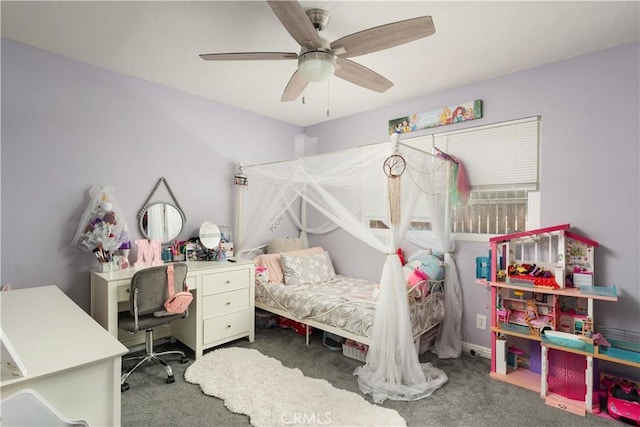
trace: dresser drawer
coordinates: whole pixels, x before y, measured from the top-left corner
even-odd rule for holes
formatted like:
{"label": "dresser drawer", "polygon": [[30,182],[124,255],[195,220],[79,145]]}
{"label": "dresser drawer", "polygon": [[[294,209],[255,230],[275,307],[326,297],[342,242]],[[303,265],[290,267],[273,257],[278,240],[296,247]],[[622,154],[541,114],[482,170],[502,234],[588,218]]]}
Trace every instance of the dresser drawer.
{"label": "dresser drawer", "polygon": [[245,288],[249,288],[250,274],[250,269],[242,269],[240,270],[229,271],[210,274],[204,274],[202,278],[203,295],[207,295],[239,289]]}
{"label": "dresser drawer", "polygon": [[228,337],[234,336],[245,332],[249,333],[251,322],[254,320],[249,310],[238,312],[205,320],[203,330],[203,341],[205,345],[208,343],[222,340]]}
{"label": "dresser drawer", "polygon": [[209,295],[203,298],[203,306],[202,310],[203,314],[203,319],[207,319],[215,316],[219,316],[243,310],[249,309],[249,288],[232,291],[211,295]]}

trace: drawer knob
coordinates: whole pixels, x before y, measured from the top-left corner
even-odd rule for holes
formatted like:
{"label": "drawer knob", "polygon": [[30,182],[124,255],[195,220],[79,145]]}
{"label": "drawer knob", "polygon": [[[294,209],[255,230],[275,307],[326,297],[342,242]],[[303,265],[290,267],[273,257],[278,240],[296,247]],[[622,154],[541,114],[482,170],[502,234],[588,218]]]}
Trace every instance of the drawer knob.
{"label": "drawer knob", "polygon": [[226,302],[226,306],[229,306],[231,303],[230,302]]}
{"label": "drawer knob", "polygon": [[130,292],[130,288],[127,288],[126,291],[127,294],[131,293]]}
{"label": "drawer knob", "polygon": [[231,325],[227,325],[227,329],[231,328]]}
{"label": "drawer knob", "polygon": [[227,285],[231,283],[231,281],[230,280],[226,280],[225,283],[226,285],[227,283]]}

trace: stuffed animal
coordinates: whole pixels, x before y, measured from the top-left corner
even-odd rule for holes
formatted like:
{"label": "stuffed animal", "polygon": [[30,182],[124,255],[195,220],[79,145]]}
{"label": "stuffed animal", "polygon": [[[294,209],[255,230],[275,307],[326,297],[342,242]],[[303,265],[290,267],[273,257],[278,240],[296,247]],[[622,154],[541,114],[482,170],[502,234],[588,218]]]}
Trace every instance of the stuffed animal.
{"label": "stuffed animal", "polygon": [[428,284],[429,275],[418,268],[415,268],[409,275],[407,279],[408,288],[411,289],[411,295],[418,299],[428,296],[429,285]]}
{"label": "stuffed animal", "polygon": [[413,272],[409,275],[408,279],[408,283],[409,287],[412,287],[418,283],[422,281],[425,281],[429,279],[429,276],[424,272],[418,268],[417,268],[413,270]]}
{"label": "stuffed animal", "polygon": [[269,283],[269,277],[268,273],[267,268],[262,266],[258,266],[257,268],[256,266],[256,280],[263,284],[265,284]]}

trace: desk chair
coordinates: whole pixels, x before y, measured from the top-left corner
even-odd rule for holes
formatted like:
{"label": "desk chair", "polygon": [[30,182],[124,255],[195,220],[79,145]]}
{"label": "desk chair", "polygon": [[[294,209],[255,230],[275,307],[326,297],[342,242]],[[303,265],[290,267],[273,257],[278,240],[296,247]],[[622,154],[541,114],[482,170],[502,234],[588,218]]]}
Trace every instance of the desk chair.
{"label": "desk chair", "polygon": [[[153,328],[158,326],[167,325],[177,319],[187,317],[188,311],[181,314],[167,314],[164,308],[164,303],[168,298],[168,288],[167,265],[144,268],[133,275],[130,285],[130,306],[129,311],[119,313],[119,328],[127,331],[133,334],[140,330],[146,330],[145,355],[125,357],[121,360],[141,360],[131,369],[121,376],[121,392],[129,389],[126,379],[139,367],[147,361],[154,361],[163,366],[167,374],[166,384],[175,382],[172,370],[168,363],[159,356],[171,355],[181,355],[181,363],[189,362],[183,351],[168,351],[156,353],[153,346]],[[187,263],[174,263],[174,284],[177,293],[186,289],[185,279],[187,272]]]}

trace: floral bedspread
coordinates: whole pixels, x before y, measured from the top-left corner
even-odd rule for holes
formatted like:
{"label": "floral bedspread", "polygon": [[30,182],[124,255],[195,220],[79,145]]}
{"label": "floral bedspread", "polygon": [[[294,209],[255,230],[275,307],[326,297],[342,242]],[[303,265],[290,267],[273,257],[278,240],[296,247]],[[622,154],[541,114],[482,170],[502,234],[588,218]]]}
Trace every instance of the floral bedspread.
{"label": "floral bedspread", "polygon": [[[370,337],[375,317],[375,304],[374,293],[378,284],[364,280],[337,275],[333,279],[323,283],[299,285],[269,284],[256,281],[256,301],[272,307],[286,311],[298,319],[302,320],[309,319],[347,331],[359,336]],[[410,303],[410,315],[415,337],[441,322],[444,317],[444,304],[442,291],[434,291],[426,298],[421,298]]]}

